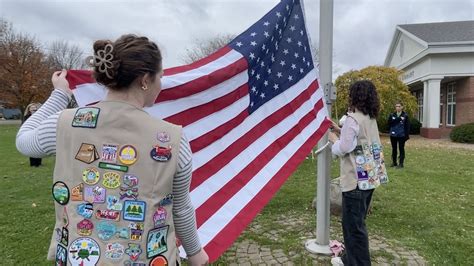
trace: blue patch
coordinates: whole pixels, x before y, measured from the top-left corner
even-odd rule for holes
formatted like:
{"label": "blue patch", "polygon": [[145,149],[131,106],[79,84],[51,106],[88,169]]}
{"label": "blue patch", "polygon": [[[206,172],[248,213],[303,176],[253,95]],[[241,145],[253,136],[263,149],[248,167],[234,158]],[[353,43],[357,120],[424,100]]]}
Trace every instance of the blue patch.
{"label": "blue patch", "polygon": [[122,210],[124,220],[133,221],[140,221],[138,222],[144,221],[146,208],[146,204],[144,201],[126,200],[125,202],[124,200],[123,212]]}

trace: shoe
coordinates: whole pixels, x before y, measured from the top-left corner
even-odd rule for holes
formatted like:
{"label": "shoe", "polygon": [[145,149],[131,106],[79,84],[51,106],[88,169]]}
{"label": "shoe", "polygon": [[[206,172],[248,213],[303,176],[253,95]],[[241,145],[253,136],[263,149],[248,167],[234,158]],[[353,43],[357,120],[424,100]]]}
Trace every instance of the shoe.
{"label": "shoe", "polygon": [[389,166],[392,167],[397,167],[397,164],[395,163],[393,163]]}
{"label": "shoe", "polygon": [[404,165],[403,164],[399,164],[401,165],[396,166],[396,168],[404,168]]}
{"label": "shoe", "polygon": [[331,259],[331,264],[334,266],[343,266],[344,264],[341,258],[342,257],[335,257]]}

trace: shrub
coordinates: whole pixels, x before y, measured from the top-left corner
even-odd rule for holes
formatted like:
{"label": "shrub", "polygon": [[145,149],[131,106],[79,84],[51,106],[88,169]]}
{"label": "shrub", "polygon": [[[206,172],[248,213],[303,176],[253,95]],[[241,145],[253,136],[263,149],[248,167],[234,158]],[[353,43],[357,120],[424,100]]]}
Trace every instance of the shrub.
{"label": "shrub", "polygon": [[420,129],[422,125],[419,120],[418,120],[415,118],[410,118],[410,135],[416,135],[420,134]]}
{"label": "shrub", "polygon": [[455,142],[466,143],[473,143],[474,145],[474,123],[467,123],[469,124],[465,124],[458,126],[454,127],[451,132],[450,135],[451,140]]}

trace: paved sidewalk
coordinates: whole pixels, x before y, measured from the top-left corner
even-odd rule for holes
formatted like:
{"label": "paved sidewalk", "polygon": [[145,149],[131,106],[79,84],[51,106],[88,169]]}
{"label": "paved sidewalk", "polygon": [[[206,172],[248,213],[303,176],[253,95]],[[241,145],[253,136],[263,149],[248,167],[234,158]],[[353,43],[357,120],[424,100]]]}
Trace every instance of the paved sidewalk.
{"label": "paved sidewalk", "polygon": [[[242,240],[241,242],[237,242],[225,253],[226,261],[231,265],[300,265],[302,260],[305,265],[331,265],[330,261],[331,257],[327,256],[312,254],[302,248],[303,251],[298,253],[293,251],[286,253],[283,248],[272,249],[267,246],[262,246],[251,240]],[[406,249],[394,241],[388,241],[382,237],[371,234],[369,238],[373,265],[427,265],[426,260],[415,251]],[[265,231],[254,221],[247,230],[249,230],[273,241],[278,242],[281,236],[285,233],[285,229]],[[303,219],[293,218],[281,220],[289,227],[302,226],[306,221]],[[332,230],[341,224],[331,224],[331,229],[330,236],[341,241],[342,237],[340,229]],[[308,232],[301,236],[301,246],[304,247],[306,240],[315,238],[315,232]]]}

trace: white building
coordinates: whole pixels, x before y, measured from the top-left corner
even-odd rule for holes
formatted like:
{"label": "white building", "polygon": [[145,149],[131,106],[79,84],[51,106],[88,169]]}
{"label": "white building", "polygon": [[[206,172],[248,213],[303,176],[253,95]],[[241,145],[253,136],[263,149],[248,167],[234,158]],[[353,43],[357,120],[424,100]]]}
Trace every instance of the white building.
{"label": "white building", "polygon": [[401,78],[403,82],[409,86],[410,90],[418,100],[419,111],[416,118],[422,122],[421,135],[430,138],[438,138],[448,136],[452,128],[457,125],[474,122],[474,21],[459,21],[457,22],[450,22],[415,24],[398,25],[396,29],[385,60],[384,65],[397,68],[404,72]]}

